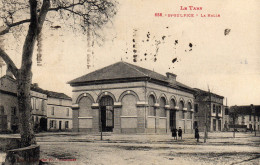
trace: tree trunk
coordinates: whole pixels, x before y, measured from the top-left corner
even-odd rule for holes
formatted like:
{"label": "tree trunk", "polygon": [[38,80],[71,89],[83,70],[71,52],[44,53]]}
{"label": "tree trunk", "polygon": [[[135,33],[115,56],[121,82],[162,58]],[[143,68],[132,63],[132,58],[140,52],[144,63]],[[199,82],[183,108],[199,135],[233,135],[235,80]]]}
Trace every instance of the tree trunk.
{"label": "tree trunk", "polygon": [[18,92],[18,98],[19,116],[19,120],[20,126],[19,124],[20,129],[21,141],[21,147],[26,147],[31,145],[32,144],[36,144],[35,135],[34,135],[31,117],[31,105],[30,90],[32,75],[30,70],[26,70],[19,72],[18,79],[17,78]]}

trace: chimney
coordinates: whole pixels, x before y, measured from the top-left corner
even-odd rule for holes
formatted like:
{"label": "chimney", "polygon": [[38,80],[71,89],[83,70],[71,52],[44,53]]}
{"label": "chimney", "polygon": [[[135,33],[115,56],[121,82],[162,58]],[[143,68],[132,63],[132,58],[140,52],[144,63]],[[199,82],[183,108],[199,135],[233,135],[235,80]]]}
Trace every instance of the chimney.
{"label": "chimney", "polygon": [[166,74],[169,80],[173,82],[177,80],[176,79],[177,75],[169,72],[166,73]]}
{"label": "chimney", "polygon": [[38,87],[39,87],[38,83],[33,83],[33,87],[37,88]]}
{"label": "chimney", "polygon": [[9,67],[10,66],[7,66],[6,73],[6,75],[12,78],[13,78],[13,75]]}

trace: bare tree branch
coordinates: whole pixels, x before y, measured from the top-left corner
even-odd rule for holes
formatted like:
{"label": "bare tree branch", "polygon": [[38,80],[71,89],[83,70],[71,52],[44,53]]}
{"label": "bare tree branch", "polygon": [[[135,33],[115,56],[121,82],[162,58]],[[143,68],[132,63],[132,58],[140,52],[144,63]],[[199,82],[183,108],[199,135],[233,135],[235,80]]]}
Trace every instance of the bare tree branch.
{"label": "bare tree branch", "polygon": [[2,48],[0,48],[0,57],[2,57],[2,58],[5,62],[7,65],[7,66],[11,71],[15,78],[17,78],[18,74],[18,70],[16,66],[12,60]]}
{"label": "bare tree branch", "polygon": [[32,20],[28,19],[24,19],[26,20],[19,21],[11,24],[7,24],[7,27],[3,30],[0,32],[0,35],[3,35],[9,32],[10,28],[13,27],[26,23],[28,23]]}

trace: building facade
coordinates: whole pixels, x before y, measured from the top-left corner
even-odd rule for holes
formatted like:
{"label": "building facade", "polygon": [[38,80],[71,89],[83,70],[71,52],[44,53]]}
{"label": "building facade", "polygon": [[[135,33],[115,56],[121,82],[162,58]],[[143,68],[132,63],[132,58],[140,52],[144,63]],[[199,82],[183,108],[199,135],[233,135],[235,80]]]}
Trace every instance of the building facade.
{"label": "building facade", "polygon": [[[32,107],[31,115],[33,127],[36,132],[40,131],[57,130],[72,130],[72,121],[71,102],[71,98],[64,94],[45,90],[39,88],[37,84],[32,84],[30,93],[31,97],[31,109]],[[18,130],[19,124],[18,117],[19,113],[18,109],[17,90],[17,86],[16,81],[13,77],[11,73],[7,71],[6,75],[0,78],[0,132],[14,132]],[[58,123],[55,129],[48,124],[52,121],[54,121]],[[55,113],[53,116],[50,112],[51,106],[54,107],[55,105]]]}
{"label": "building facade", "polygon": [[71,98],[66,95],[62,93],[60,93],[48,91],[47,93],[48,97],[47,106],[47,110],[48,126],[47,126],[49,131],[58,131],[56,130],[63,131],[68,131],[72,130],[72,111],[71,106],[72,102]]}
{"label": "building facade", "polygon": [[[258,105],[254,106],[254,111],[250,105],[247,106],[232,106],[230,107],[229,124],[229,131],[233,131],[234,127],[237,131],[251,131],[255,130],[260,131],[260,105]],[[231,113],[235,111],[236,114],[235,121],[234,123],[234,121]]]}
{"label": "building facade", "polygon": [[208,131],[223,131],[224,119],[223,117],[224,111],[223,101],[224,97],[216,94],[204,91],[200,89],[195,88],[194,90],[196,91],[195,96],[195,110],[194,115],[195,119],[194,123],[194,127],[199,127],[197,128],[201,131],[205,129],[205,123],[207,120],[207,125]]}
{"label": "building facade", "polygon": [[73,130],[83,132],[97,132],[104,131],[118,133],[170,133],[172,128],[177,128],[181,127],[185,133],[193,131],[193,119],[194,121],[193,106],[194,102],[193,89],[176,81],[176,75],[169,73],[165,76],[147,69],[124,62],[119,62],[95,71],[71,81],[69,83],[73,88],[72,106],[73,112]]}
{"label": "building facade", "polygon": [[16,83],[14,79],[10,76],[8,75],[6,75],[0,78],[0,122],[0,132],[7,132],[11,130],[15,125],[18,125],[18,103],[16,97],[17,99]]}

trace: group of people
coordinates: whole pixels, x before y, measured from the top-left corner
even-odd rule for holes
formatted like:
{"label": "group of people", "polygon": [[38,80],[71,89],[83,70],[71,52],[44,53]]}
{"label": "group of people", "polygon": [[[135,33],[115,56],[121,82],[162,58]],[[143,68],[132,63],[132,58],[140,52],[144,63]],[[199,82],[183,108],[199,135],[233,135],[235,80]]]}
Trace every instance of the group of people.
{"label": "group of people", "polygon": [[[178,136],[181,140],[182,138],[182,130],[180,126],[178,130],[175,128],[172,129],[172,138],[173,136],[176,141],[177,139],[177,134],[178,132]],[[195,140],[196,138],[198,143],[199,141],[199,132],[198,128],[195,128]]]}

